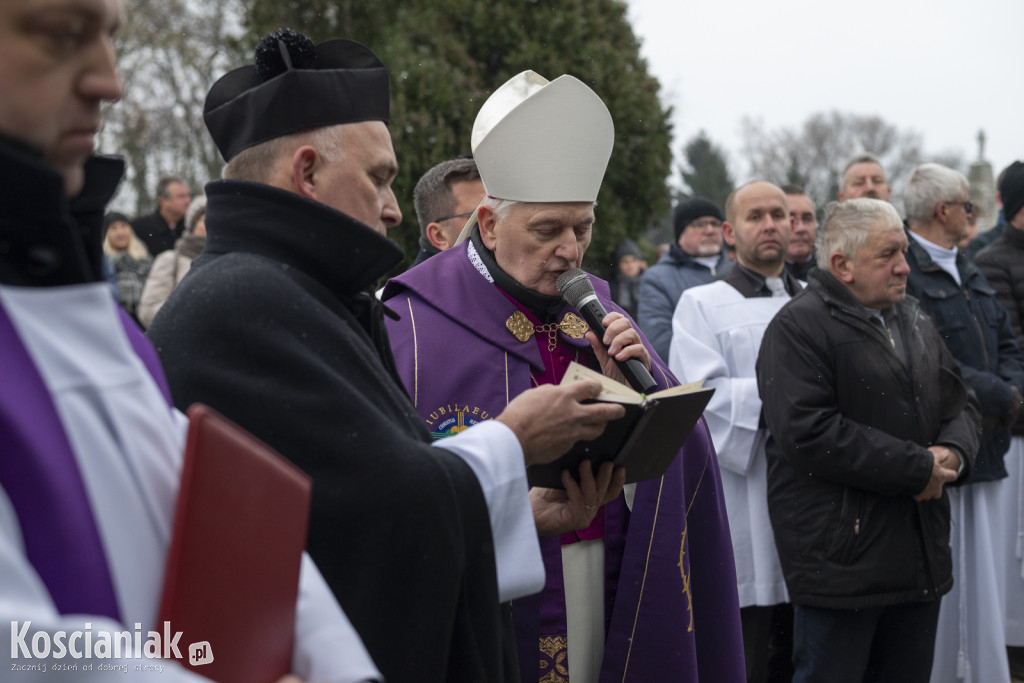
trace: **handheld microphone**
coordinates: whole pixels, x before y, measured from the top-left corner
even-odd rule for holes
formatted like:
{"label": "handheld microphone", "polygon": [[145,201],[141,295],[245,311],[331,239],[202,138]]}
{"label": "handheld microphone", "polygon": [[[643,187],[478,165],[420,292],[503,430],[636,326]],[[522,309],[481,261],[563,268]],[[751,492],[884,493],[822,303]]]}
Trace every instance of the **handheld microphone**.
{"label": "handheld microphone", "polygon": [[[608,313],[597,297],[592,284],[586,272],[578,268],[567,271],[556,279],[556,287],[565,301],[577,309],[598,337],[599,341],[603,339],[603,335],[606,330],[602,322]],[[625,361],[614,359],[618,367],[634,390],[644,394],[652,392],[658,385],[641,361],[635,358],[631,358]]]}

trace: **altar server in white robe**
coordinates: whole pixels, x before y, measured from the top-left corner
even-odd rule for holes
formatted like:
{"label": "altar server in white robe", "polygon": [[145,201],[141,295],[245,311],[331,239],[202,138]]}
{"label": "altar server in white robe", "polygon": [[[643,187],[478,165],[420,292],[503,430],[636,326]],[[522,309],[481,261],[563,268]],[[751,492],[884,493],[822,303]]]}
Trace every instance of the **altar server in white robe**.
{"label": "altar server in white robe", "polygon": [[790,669],[792,614],[768,516],[765,447],[767,432],[760,424],[761,406],[754,367],[764,330],[779,309],[803,286],[784,266],[792,225],[786,194],[773,184],[756,180],[737,189],[727,199],[723,237],[736,248],[737,265],[718,281],[685,290],[674,311],[669,366],[684,383],[705,379],[716,391],[704,413],[721,464],[723,484],[736,564],[748,681],[763,681],[771,674],[785,676]]}

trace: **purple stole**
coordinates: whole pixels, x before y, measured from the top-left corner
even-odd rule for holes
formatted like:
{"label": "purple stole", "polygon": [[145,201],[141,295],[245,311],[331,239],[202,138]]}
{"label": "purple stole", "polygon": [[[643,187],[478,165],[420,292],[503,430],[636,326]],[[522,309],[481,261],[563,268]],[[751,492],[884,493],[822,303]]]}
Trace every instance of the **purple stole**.
{"label": "purple stole", "polygon": [[[0,306],[0,377],[4,378],[0,392],[0,483],[10,499],[18,518],[28,559],[46,586],[60,614],[96,614],[120,621],[117,599],[102,543],[83,480],[62,423],[43,380],[4,309]],[[127,316],[121,313],[121,322],[136,354],[142,359],[170,405],[170,394],[152,348]]]}
{"label": "purple stole", "polygon": [[[552,537],[541,538],[540,542],[546,574],[546,582],[543,592],[513,601],[513,614],[516,625],[521,676],[524,683],[535,683],[541,679],[548,681],[571,681],[571,674],[568,670],[567,641],[567,622],[561,547],[583,540],[605,539],[605,633],[609,630],[625,543],[629,512],[621,495],[617,500],[602,507],[591,524],[585,529]],[[596,363],[592,353],[570,345],[558,334],[554,351],[550,351],[547,333],[539,332],[534,335],[545,368],[542,374],[530,371],[534,385],[558,384],[564,376],[569,362],[575,361],[596,369]],[[540,320],[506,293],[501,293],[536,326],[541,325]]]}

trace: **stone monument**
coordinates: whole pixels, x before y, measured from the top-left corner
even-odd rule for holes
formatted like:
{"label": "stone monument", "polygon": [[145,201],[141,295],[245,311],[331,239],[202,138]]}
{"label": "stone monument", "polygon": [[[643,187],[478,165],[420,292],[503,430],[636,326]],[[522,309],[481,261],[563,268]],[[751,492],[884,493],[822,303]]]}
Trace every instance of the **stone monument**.
{"label": "stone monument", "polygon": [[991,229],[996,223],[998,211],[995,200],[996,190],[992,166],[984,158],[984,152],[986,137],[983,130],[979,130],[978,137],[979,149],[978,160],[971,164],[968,176],[970,187],[970,198],[973,204],[981,210],[977,225],[979,233]]}

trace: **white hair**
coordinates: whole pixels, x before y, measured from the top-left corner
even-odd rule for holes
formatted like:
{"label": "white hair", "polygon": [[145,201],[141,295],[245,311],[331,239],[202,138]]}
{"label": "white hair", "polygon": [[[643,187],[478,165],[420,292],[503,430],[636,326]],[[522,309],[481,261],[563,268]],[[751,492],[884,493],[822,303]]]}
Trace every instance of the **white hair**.
{"label": "white hair", "polygon": [[902,230],[902,223],[896,209],[889,203],[883,200],[865,197],[839,202],[830,202],[825,209],[825,214],[818,232],[815,245],[819,266],[830,272],[832,256],[837,253],[853,259],[866,242],[870,234],[874,231],[879,223],[885,223],[893,230]]}
{"label": "white hair", "polygon": [[495,198],[496,197],[486,196],[480,205],[490,207],[498,221],[504,221],[513,207],[525,203],[520,201]]}
{"label": "white hair", "polygon": [[907,220],[913,222],[925,222],[933,217],[936,205],[942,202],[952,202],[969,193],[969,185],[967,180],[961,173],[936,163],[926,163],[915,168],[904,188],[904,203]]}

